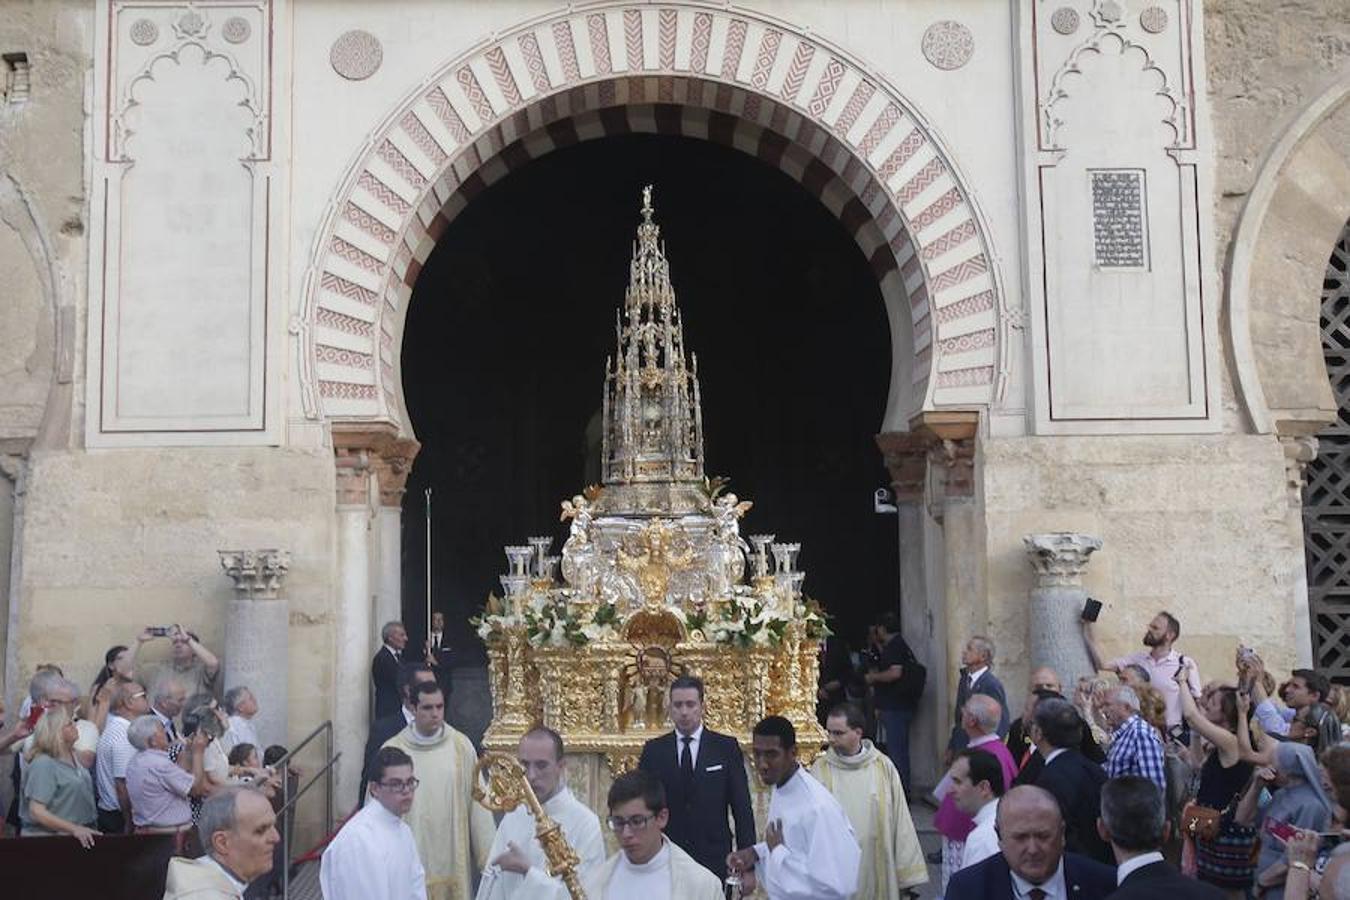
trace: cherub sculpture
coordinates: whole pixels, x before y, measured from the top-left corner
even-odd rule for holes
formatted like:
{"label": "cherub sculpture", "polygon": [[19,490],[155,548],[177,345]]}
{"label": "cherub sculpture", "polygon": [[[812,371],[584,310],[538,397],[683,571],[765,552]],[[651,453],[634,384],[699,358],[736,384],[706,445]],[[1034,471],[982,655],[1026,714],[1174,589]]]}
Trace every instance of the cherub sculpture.
{"label": "cherub sculpture", "polygon": [[563,547],[561,569],[564,579],[584,596],[590,596],[595,592],[597,576],[596,550],[590,536],[592,514],[590,502],[583,495],[576,495],[570,499],[562,501],[560,521],[571,519],[569,535]]}
{"label": "cherub sculpture", "polygon": [[744,574],[746,557],[749,547],[739,534],[739,520],[754,504],[750,501],[740,501],[735,493],[727,493],[716,498],[713,503],[713,530],[708,552],[708,593],[712,598],[725,598],[730,594],[732,585],[740,583]]}

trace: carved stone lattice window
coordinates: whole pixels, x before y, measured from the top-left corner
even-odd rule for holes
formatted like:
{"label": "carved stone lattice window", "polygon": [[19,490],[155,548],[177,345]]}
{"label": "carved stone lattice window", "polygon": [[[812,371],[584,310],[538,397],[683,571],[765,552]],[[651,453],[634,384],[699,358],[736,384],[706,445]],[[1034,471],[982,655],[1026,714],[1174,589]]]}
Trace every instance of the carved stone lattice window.
{"label": "carved stone lattice window", "polygon": [[1350,223],[1348,223],[1331,255],[1324,279],[1320,318],[1324,359],[1338,407],[1337,421],[1318,435],[1318,456],[1307,466],[1303,512],[1314,665],[1338,681],[1350,684]]}

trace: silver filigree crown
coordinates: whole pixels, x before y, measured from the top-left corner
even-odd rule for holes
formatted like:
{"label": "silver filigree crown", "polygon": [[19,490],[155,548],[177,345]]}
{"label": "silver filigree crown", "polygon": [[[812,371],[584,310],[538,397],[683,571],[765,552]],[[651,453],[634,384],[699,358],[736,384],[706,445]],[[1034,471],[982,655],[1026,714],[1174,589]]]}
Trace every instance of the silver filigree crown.
{"label": "silver filigree crown", "polygon": [[603,412],[602,464],[604,488],[596,507],[605,514],[669,515],[706,511],[708,502],[702,488],[704,480],[703,437],[696,355],[687,364],[682,323],[658,226],[653,220],[652,186],[643,188],[642,221],[638,226],[624,306],[616,315],[617,355],[606,360]]}

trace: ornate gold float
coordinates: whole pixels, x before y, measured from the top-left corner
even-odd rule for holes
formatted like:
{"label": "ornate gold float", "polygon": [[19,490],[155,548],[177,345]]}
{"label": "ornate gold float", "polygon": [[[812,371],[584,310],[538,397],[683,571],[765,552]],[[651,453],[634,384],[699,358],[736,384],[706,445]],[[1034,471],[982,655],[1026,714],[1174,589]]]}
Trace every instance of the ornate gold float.
{"label": "ornate gold float", "polygon": [[607,762],[609,778],[633,766],[645,741],[669,729],[666,706],[671,680],[687,672],[705,681],[707,726],[737,737],[748,750],[751,729],[764,715],[782,714],[795,724],[804,753],[818,747],[825,737],[815,718],[819,641],[827,632],[821,610],[801,592],[804,573],[796,568],[797,544],[775,543],[773,535],[740,536],[740,520],[752,506],[705,476],[697,359],[686,362],[683,327],[647,187],[645,191],[624,308],[616,320],[618,355],[606,363],[602,447],[603,482],[562,503],[562,519],[572,523],[560,557],[550,555],[551,538],[543,537],[505,548],[510,570],[501,579],[505,596],[489,598],[478,628],[488,650],[494,716],[483,740],[486,750],[513,752],[523,732],[540,723],[561,733],[571,754],[599,754]]}

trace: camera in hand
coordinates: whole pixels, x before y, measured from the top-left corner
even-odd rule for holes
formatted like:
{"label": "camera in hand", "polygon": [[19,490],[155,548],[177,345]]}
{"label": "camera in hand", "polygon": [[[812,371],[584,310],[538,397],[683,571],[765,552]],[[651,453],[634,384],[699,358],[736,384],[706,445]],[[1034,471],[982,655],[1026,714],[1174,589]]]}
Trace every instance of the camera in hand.
{"label": "camera in hand", "polygon": [[1082,621],[1089,622],[1096,622],[1100,614],[1102,607],[1102,603],[1095,599],[1089,597],[1086,601],[1081,616]]}
{"label": "camera in hand", "polygon": [[148,631],[152,636],[163,637],[170,635],[173,630],[172,626],[149,626]]}

